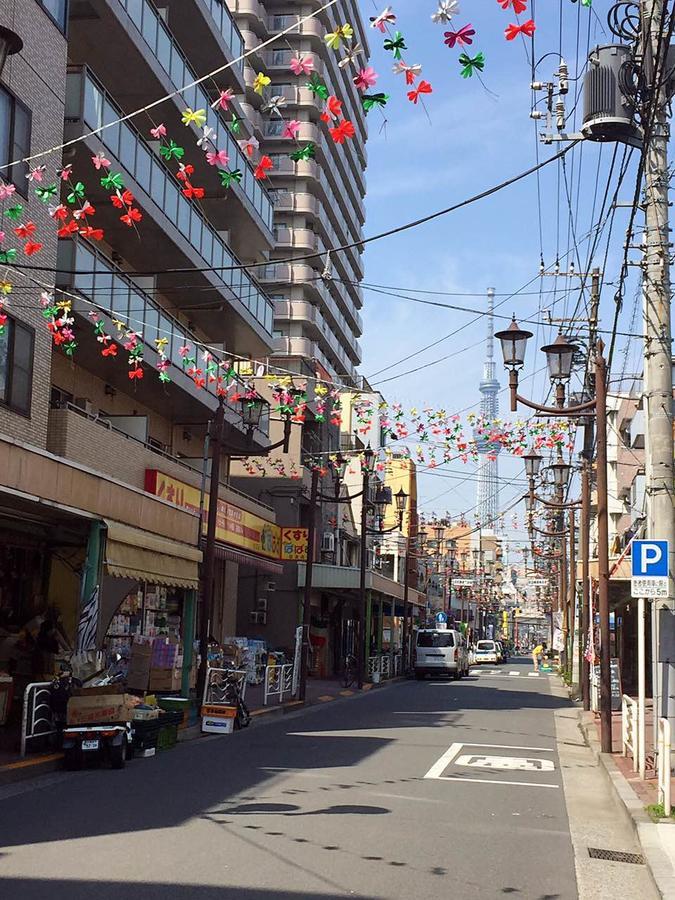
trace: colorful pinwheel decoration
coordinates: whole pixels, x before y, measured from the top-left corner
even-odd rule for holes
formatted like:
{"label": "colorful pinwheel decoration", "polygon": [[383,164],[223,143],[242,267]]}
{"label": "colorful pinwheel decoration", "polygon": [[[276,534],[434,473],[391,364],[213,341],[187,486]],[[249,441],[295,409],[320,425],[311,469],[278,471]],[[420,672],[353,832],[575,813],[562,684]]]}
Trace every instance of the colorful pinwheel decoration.
{"label": "colorful pinwheel decoration", "polygon": [[459,63],[462,67],[460,74],[465,79],[473,76],[474,72],[479,73],[484,71],[485,63],[485,57],[483,53],[479,52],[473,57],[469,57],[466,53],[462,53],[459,58]]}
{"label": "colorful pinwheel decoration", "polygon": [[401,60],[402,56],[402,51],[408,49],[403,36],[400,31],[396,31],[393,38],[389,38],[385,39],[383,46],[385,50],[393,52],[395,60]]}
{"label": "colorful pinwheel decoration", "polygon": [[449,31],[445,32],[445,44],[452,49],[456,46],[464,46],[471,45],[476,32],[472,25],[469,24],[464,26],[456,31]]}

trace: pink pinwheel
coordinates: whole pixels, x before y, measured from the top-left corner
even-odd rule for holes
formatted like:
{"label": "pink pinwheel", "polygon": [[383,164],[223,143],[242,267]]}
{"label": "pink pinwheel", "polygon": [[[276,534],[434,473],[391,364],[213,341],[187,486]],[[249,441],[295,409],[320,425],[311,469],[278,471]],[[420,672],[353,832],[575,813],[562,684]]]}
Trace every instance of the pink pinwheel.
{"label": "pink pinwheel", "polygon": [[43,177],[46,171],[46,165],[40,165],[30,170],[26,175],[26,178],[31,182],[37,181],[38,182],[43,182]]}
{"label": "pink pinwheel", "polygon": [[229,163],[229,157],[225,150],[221,149],[216,152],[206,152],[206,159],[209,165],[214,166],[219,166],[226,168]]}
{"label": "pink pinwheel", "polygon": [[296,140],[302,123],[298,120],[291,120],[287,122],[286,121],[284,130],[282,134],[282,138]]}
{"label": "pink pinwheel", "polygon": [[234,99],[235,95],[232,89],[228,88],[228,89],[219,91],[221,92],[213,107],[218,106],[224,110],[228,110],[229,106]]}
{"label": "pink pinwheel", "polygon": [[151,129],[150,132],[151,136],[157,140],[160,140],[161,138],[166,136],[167,132],[166,128],[164,124],[160,124],[156,127]]}
{"label": "pink pinwheel", "polygon": [[456,46],[462,46],[471,45],[476,32],[472,25],[468,24],[456,31],[449,31],[445,32],[445,43],[448,47],[453,48]]}
{"label": "pink pinwheel", "polygon": [[315,67],[313,56],[298,56],[291,58],[289,65],[292,72],[297,76],[308,75],[312,73]]}
{"label": "pink pinwheel", "polygon": [[372,67],[368,66],[359,70],[358,74],[354,77],[353,81],[358,90],[365,92],[377,82],[379,75]]}
{"label": "pink pinwheel", "polygon": [[8,199],[11,195],[15,193],[16,189],[15,185],[10,183],[0,183],[0,200]]}
{"label": "pink pinwheel", "polygon": [[93,164],[98,171],[102,168],[108,168],[111,166],[111,162],[105,156],[105,155],[102,151],[91,157]]}

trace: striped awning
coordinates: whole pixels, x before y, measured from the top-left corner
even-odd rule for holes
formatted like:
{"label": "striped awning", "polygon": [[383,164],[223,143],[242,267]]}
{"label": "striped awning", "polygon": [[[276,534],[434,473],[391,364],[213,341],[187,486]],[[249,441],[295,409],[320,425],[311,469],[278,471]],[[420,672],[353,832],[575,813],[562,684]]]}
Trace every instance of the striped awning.
{"label": "striped awning", "polygon": [[216,541],[215,548],[216,557],[220,559],[232,561],[244,566],[275,575],[279,575],[283,574],[283,565],[279,562],[234,548]]}
{"label": "striped awning", "polygon": [[158,537],[146,531],[106,519],[107,533],[104,561],[105,570],[109,575],[168,586],[197,589],[199,585],[199,564],[202,560],[202,551],[196,547]]}

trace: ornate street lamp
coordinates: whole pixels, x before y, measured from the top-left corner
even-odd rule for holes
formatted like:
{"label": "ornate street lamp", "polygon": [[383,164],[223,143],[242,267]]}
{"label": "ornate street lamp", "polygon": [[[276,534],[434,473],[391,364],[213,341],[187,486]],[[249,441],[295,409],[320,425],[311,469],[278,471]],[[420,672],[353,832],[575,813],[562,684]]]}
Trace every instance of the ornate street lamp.
{"label": "ornate street lamp", "polygon": [[535,452],[532,452],[522,457],[525,464],[525,473],[528,478],[536,478],[538,477],[542,462],[542,456]]}

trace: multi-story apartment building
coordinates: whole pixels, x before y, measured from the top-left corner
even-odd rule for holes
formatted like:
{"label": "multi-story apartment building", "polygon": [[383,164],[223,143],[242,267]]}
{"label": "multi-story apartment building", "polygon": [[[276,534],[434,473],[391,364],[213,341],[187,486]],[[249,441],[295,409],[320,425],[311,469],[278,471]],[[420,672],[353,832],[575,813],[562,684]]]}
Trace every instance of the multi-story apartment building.
{"label": "multi-story apartment building", "polygon": [[[193,645],[199,567],[205,436],[228,378],[239,358],[266,358],[273,348],[273,300],[241,263],[263,261],[274,243],[272,198],[230,132],[232,111],[211,104],[225,89],[241,95],[245,89],[242,62],[179,95],[176,90],[241,54],[244,40],[226,7],[215,0],[70,0],[1,0],[0,16],[22,36],[25,49],[7,62],[0,89],[3,164],[60,145],[65,136],[66,150],[44,157],[43,185],[55,185],[54,206],[61,200],[66,216],[52,220],[20,164],[8,172],[44,246],[28,263],[54,269],[57,275],[16,273],[14,291],[5,301],[6,322],[0,341],[0,631],[59,618],[62,644],[70,648],[107,642],[127,648],[133,634],[171,633],[184,644],[184,673]],[[218,511],[215,605],[210,632],[217,639],[236,634],[238,582],[252,573],[281,573],[279,530],[271,507],[222,483]],[[244,423],[243,405],[228,398],[224,405],[223,455],[264,454],[269,445],[267,416],[257,425]],[[202,128],[181,121],[187,107],[206,110],[206,124],[241,176],[227,190],[197,144]],[[67,313],[74,339],[53,347],[39,292],[56,284],[55,304]],[[182,163],[193,167],[192,182],[204,187],[203,198],[190,197],[176,161],[161,152],[170,139],[183,146]],[[150,112],[124,118],[162,97],[169,97]],[[75,238],[56,231],[66,221],[74,223]],[[23,244],[11,235],[4,246],[17,246],[23,260]]]}
{"label": "multi-story apartment building", "polygon": [[[245,70],[247,89],[244,107],[262,151],[275,162],[270,174],[276,199],[274,218],[275,246],[262,277],[275,303],[275,364],[298,373],[313,375],[318,365],[328,377],[351,385],[362,357],[358,339],[362,333],[362,294],[359,284],[364,275],[360,247],[326,255],[329,249],[349,245],[363,237],[367,125],[358,93],[352,81],[354,66],[338,66],[340,56],[326,46],[324,35],[346,21],[354,27],[354,38],[365,50],[359,60],[366,61],[369,51],[363,20],[355,0],[342,0],[286,34],[277,44],[249,56]],[[310,3],[249,0],[227,0],[242,32],[248,51],[322,6],[317,0]],[[312,57],[317,77],[342,101],[346,116],[355,125],[354,139],[338,145],[330,137],[327,124],[320,119],[325,102],[304,86],[308,78],[294,76],[288,64],[295,56]],[[314,143],[315,158],[293,162],[288,155],[297,145],[284,134],[284,118],[300,121],[297,141]],[[283,97],[283,119],[264,110],[270,96]],[[272,79],[262,96],[253,90],[254,77],[260,72]],[[315,253],[320,255],[297,263],[288,260]],[[328,265],[332,278],[319,277]]]}

